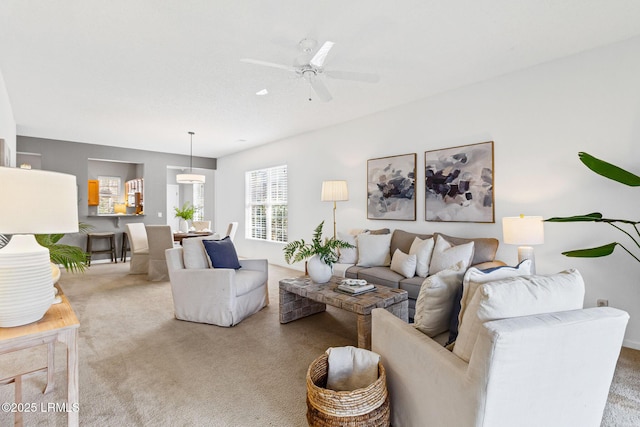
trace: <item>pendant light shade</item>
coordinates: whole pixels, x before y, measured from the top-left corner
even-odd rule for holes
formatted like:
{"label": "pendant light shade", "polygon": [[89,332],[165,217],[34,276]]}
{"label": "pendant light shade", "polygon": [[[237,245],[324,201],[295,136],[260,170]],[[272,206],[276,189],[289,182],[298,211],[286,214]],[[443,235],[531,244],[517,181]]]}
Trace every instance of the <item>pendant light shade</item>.
{"label": "pendant light shade", "polygon": [[193,143],[192,139],[193,139],[194,132],[191,131],[187,133],[191,134],[190,135],[190,166],[189,173],[185,174],[177,174],[176,179],[177,183],[182,184],[201,184],[205,183],[205,176],[200,174],[194,174],[192,168],[192,157],[193,159],[192,151]]}

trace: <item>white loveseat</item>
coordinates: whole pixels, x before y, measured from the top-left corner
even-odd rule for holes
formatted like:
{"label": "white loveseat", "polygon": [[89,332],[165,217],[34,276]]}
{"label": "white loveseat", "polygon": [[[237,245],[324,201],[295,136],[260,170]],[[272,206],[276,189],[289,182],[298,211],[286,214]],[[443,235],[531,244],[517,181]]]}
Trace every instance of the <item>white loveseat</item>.
{"label": "white loveseat", "polygon": [[[599,426],[629,317],[625,311],[604,307],[550,312],[491,320],[481,323],[468,362],[415,328],[382,309],[374,309],[372,315],[372,350],[380,355],[386,371],[391,402],[393,427],[429,426],[434,427],[508,427]],[[505,299],[506,307],[518,306]]]}

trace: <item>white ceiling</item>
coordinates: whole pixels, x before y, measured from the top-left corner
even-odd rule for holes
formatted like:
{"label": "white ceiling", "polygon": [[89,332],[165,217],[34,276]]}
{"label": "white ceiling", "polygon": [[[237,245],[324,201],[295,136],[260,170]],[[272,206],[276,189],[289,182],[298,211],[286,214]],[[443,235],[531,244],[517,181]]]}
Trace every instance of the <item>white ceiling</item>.
{"label": "white ceiling", "polygon": [[[640,0],[398,0],[394,1],[348,0],[227,0],[2,0],[0,7],[0,66],[20,135],[58,139],[183,154],[189,154],[189,131],[195,131],[193,155],[217,157],[297,134],[340,123],[415,100],[640,34]],[[334,99],[328,103],[308,101],[309,89],[302,80],[292,78],[287,71],[239,62],[244,57],[290,65],[300,53],[297,43],[304,38],[336,42],[324,65],[328,69],[379,73],[380,81],[375,84],[324,79]],[[265,87],[271,92],[265,97],[254,94]]]}

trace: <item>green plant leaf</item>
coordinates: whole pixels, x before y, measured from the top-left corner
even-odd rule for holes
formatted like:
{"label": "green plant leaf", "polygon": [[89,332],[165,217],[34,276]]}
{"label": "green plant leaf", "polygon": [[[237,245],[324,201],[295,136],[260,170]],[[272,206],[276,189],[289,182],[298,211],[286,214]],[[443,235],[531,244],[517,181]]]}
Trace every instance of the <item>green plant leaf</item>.
{"label": "green plant leaf", "polygon": [[307,243],[302,239],[288,243],[283,249],[286,262],[290,264],[294,262],[298,262],[304,260],[313,256],[318,255],[322,261],[331,267],[338,259],[337,249],[344,248],[353,248],[354,246],[347,242],[333,238],[326,238],[323,242],[322,237],[322,232],[324,221],[322,221],[314,230],[311,243]]}
{"label": "green plant leaf", "polygon": [[565,217],[553,217],[543,221],[550,222],[594,222],[600,220],[603,214],[596,212],[588,214],[584,215],[580,215]]}
{"label": "green plant leaf", "polygon": [[597,247],[584,249],[574,250],[570,251],[562,252],[563,255],[570,257],[590,257],[588,258],[597,257],[603,257],[612,254],[615,248],[619,243],[614,242],[609,244]]}
{"label": "green plant leaf", "polygon": [[193,220],[194,214],[201,208],[195,207],[197,206],[192,206],[190,201],[186,201],[180,208],[174,206],[175,217],[184,219],[185,220]]}
{"label": "green plant leaf", "polygon": [[64,265],[65,269],[73,273],[85,271],[87,262],[87,254],[78,247],[69,245],[59,244],[55,244],[48,247],[50,254],[50,260],[55,264],[59,264]]}
{"label": "green plant leaf", "polygon": [[560,223],[573,222],[595,222],[612,223],[616,222],[628,224],[639,224],[640,221],[634,221],[630,220],[620,219],[603,218],[601,213],[596,212],[590,214],[565,217],[554,217],[543,220],[546,222],[556,222]]}
{"label": "green plant leaf", "polygon": [[580,160],[590,169],[594,172],[602,176],[629,186],[640,186],[640,177],[619,167],[604,161],[584,152],[579,152],[578,155]]}

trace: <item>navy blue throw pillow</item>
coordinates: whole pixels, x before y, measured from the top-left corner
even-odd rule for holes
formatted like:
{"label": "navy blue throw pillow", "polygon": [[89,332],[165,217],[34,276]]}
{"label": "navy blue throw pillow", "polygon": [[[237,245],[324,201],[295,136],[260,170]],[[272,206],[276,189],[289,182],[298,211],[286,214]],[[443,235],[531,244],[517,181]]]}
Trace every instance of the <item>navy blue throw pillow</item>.
{"label": "navy blue throw pillow", "polygon": [[449,333],[450,332],[448,340],[445,346],[448,346],[456,340],[458,334],[459,324],[459,319],[458,319],[461,308],[461,300],[463,291],[463,287],[459,286],[454,297],[454,304],[450,319]]}
{"label": "navy blue throw pillow", "polygon": [[204,247],[211,261],[212,268],[224,268],[237,269],[241,268],[235,248],[231,240],[228,236],[220,240],[203,240]]}

